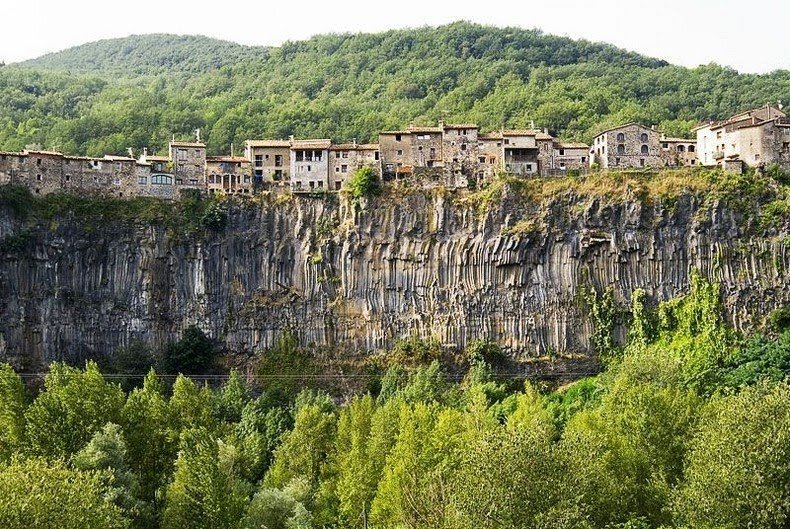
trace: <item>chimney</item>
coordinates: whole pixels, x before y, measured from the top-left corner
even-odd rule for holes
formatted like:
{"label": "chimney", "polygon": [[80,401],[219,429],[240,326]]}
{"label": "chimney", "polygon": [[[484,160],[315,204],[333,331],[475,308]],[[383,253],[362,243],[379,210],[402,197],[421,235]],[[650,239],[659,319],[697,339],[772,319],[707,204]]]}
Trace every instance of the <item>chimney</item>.
{"label": "chimney", "polygon": [[145,147],[143,149],[143,156],[144,158],[147,157],[148,153],[148,149],[149,148]]}
{"label": "chimney", "polygon": [[543,131],[547,136],[549,133],[548,128],[544,128]]}
{"label": "chimney", "polygon": [[357,139],[355,138],[354,137],[352,142],[354,149],[358,148],[357,147]]}
{"label": "chimney", "polygon": [[289,135],[289,140],[292,144],[294,141],[294,135]]}
{"label": "chimney", "polygon": [[234,145],[235,144],[231,143],[230,148],[230,156],[233,157],[234,157]]}
{"label": "chimney", "polygon": [[444,129],[445,124],[444,120],[439,120],[439,128]]}

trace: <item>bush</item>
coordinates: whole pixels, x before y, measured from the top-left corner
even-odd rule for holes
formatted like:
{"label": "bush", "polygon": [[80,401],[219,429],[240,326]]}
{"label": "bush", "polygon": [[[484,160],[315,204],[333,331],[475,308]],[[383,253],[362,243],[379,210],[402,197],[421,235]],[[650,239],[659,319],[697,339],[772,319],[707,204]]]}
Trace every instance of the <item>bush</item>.
{"label": "bush", "polygon": [[210,366],[214,353],[214,348],[210,339],[196,326],[192,325],[187,328],[179,341],[168,345],[164,352],[162,363],[163,370],[167,373],[172,374],[202,370]]}
{"label": "bush", "polygon": [[357,170],[346,183],[346,188],[349,192],[352,198],[356,200],[365,197],[371,196],[377,193],[379,189],[377,177],[372,167],[364,167]]}

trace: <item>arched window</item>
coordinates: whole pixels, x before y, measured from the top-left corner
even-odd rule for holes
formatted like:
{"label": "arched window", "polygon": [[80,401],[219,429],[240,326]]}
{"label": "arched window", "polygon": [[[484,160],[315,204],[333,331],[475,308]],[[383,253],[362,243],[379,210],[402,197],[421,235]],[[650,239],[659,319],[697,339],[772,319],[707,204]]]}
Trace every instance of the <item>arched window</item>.
{"label": "arched window", "polygon": [[625,154],[625,148],[624,144],[618,144],[617,147],[617,154],[621,154],[619,155]]}
{"label": "arched window", "polygon": [[647,143],[648,139],[648,137],[647,133],[643,133],[640,135],[640,139],[642,143]]}
{"label": "arched window", "polygon": [[618,133],[617,136],[617,140],[618,142],[622,142],[625,140],[625,136],[624,133]]}
{"label": "arched window", "polygon": [[693,145],[689,145],[688,150],[688,152],[695,152],[695,146]]}
{"label": "arched window", "polygon": [[159,185],[172,185],[173,181],[172,176],[164,174],[154,174],[151,178],[151,183]]}
{"label": "arched window", "polygon": [[641,148],[641,154],[645,155],[649,153],[649,149],[647,145],[642,145]]}
{"label": "arched window", "polygon": [[680,143],[677,147],[678,152],[683,152],[685,151],[685,147],[681,144]]}

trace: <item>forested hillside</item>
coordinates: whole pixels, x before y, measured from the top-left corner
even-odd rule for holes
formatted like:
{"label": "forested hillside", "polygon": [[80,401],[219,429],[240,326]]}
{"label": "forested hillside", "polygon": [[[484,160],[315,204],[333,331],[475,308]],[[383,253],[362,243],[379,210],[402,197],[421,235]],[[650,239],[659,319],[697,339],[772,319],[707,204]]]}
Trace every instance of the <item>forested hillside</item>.
{"label": "forested hillside", "polygon": [[221,153],[251,137],[330,136],[339,140],[374,140],[378,130],[403,126],[409,122],[472,121],[486,128],[537,126],[572,139],[589,140],[596,131],[631,119],[658,125],[671,134],[688,133],[697,120],[723,117],[746,107],[790,99],[790,71],[780,71],[767,75],[745,75],[713,64],[692,69],[675,66],[607,45],[552,36],[533,30],[496,28],[461,22],[440,27],[391,31],[379,34],[325,35],[275,48],[247,47],[201,37],[139,36],[92,43],[25,63],[0,68],[0,149],[15,150],[34,145],[81,154],[125,153],[128,147],[162,149],[172,134],[187,136],[200,127],[212,153]]}

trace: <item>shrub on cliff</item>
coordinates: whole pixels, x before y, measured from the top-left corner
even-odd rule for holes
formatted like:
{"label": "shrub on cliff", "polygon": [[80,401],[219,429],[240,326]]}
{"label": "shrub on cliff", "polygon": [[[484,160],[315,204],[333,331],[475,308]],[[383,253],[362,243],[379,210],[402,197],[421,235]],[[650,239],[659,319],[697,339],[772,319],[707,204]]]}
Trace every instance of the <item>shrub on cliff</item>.
{"label": "shrub on cliff", "polygon": [[346,188],[353,199],[358,200],[364,197],[368,197],[377,193],[379,189],[377,176],[372,168],[368,166],[358,169],[346,183]]}

